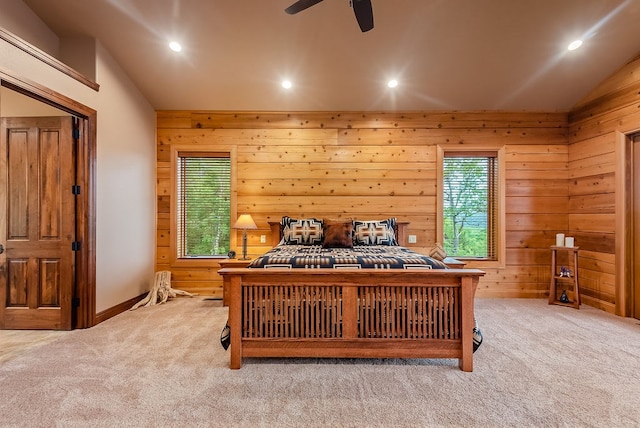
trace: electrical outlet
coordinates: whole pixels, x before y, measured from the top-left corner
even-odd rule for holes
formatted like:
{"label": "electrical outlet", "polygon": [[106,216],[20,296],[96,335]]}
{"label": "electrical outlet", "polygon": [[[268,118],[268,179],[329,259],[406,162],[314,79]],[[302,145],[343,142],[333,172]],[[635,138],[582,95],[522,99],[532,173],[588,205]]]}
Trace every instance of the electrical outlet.
{"label": "electrical outlet", "polygon": [[417,236],[415,235],[409,235],[408,238],[408,243],[414,244],[417,243]]}
{"label": "electrical outlet", "polygon": [[262,244],[266,243],[266,235],[260,235],[260,243],[264,243]]}

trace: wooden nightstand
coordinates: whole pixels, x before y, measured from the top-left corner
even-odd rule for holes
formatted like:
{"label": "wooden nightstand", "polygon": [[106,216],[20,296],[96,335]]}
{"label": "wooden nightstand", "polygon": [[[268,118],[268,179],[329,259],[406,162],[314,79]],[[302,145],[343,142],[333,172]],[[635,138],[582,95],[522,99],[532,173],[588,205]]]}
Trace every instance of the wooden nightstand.
{"label": "wooden nightstand", "polygon": [[[247,260],[233,259],[227,259],[219,260],[220,268],[245,268],[251,263],[252,259]],[[227,277],[223,277],[223,306],[228,306],[229,300],[229,295],[228,297],[229,289],[229,282]]]}
{"label": "wooden nightstand", "polygon": [[446,257],[443,261],[449,268],[454,269],[462,269],[466,266],[466,262],[450,257]]}

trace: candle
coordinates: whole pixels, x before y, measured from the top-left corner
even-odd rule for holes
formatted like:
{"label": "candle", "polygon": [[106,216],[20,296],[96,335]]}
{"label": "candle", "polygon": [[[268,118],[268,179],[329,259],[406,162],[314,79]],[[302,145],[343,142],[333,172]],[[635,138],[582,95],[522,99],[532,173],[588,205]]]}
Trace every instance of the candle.
{"label": "candle", "polygon": [[565,236],[563,233],[560,233],[556,234],[556,246],[561,247],[563,247],[565,244]]}
{"label": "candle", "polygon": [[574,237],[566,237],[565,240],[565,246],[568,247],[574,247]]}

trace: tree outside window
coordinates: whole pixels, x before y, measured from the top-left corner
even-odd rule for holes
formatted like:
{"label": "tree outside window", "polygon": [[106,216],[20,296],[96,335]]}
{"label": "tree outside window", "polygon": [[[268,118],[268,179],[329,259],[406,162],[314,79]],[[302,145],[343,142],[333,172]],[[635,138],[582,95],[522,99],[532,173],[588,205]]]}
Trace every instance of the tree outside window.
{"label": "tree outside window", "polygon": [[177,240],[178,258],[189,258],[219,256],[226,255],[230,248],[230,225],[231,169],[229,153],[179,153],[177,167]]}
{"label": "tree outside window", "polygon": [[498,190],[497,169],[497,154],[451,152],[444,155],[443,170],[443,218],[444,234],[443,245],[448,255],[455,257],[495,260],[497,255],[496,250],[497,194]]}

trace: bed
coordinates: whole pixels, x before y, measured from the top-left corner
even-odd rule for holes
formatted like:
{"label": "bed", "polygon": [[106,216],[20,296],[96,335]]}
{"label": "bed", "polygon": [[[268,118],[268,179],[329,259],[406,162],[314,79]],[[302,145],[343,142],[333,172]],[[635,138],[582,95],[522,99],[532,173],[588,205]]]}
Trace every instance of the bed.
{"label": "bed", "polygon": [[403,242],[406,224],[394,219],[333,221],[313,218],[295,219],[286,216],[277,224],[279,241],[272,250],[253,260],[247,269],[228,268],[218,271],[229,283],[230,368],[239,370],[245,357],[408,358],[456,358],[462,371],[473,371],[473,351],[483,339],[474,318],[474,296],[483,271],[475,269],[451,269],[435,258],[416,253],[397,244]]}

